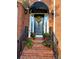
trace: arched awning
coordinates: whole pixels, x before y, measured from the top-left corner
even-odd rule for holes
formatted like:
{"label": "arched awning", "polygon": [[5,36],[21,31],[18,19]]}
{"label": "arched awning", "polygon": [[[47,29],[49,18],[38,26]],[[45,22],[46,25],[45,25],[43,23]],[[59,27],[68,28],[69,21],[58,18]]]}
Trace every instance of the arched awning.
{"label": "arched awning", "polygon": [[35,2],[30,8],[30,13],[48,13],[49,11],[48,7],[45,3],[41,2]]}

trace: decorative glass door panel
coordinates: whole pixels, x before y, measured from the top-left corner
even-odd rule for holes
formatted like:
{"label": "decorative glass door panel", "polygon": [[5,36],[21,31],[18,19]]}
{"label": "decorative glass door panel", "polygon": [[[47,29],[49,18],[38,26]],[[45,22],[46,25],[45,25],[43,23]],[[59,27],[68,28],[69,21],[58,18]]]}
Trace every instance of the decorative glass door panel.
{"label": "decorative glass door panel", "polygon": [[39,22],[36,20],[35,21],[35,27],[34,25],[35,29],[34,27],[35,31],[35,34],[38,35],[42,35],[43,31],[43,18],[41,18]]}

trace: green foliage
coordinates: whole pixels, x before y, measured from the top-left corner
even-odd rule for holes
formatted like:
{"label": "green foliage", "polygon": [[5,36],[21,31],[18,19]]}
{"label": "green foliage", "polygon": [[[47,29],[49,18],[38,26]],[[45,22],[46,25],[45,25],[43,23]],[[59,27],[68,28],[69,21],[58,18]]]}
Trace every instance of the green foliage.
{"label": "green foliage", "polygon": [[34,40],[35,38],[35,34],[33,33],[31,33],[31,36]]}
{"label": "green foliage", "polygon": [[28,48],[32,48],[33,44],[32,39],[28,38],[25,43]]}
{"label": "green foliage", "polygon": [[47,47],[52,48],[53,48],[53,44],[52,40],[49,39],[44,41],[43,40],[42,44]]}
{"label": "green foliage", "polygon": [[27,8],[27,0],[23,0],[22,3],[24,8]]}
{"label": "green foliage", "polygon": [[50,34],[48,33],[44,33],[43,36],[44,40],[45,38],[49,38],[50,36]]}

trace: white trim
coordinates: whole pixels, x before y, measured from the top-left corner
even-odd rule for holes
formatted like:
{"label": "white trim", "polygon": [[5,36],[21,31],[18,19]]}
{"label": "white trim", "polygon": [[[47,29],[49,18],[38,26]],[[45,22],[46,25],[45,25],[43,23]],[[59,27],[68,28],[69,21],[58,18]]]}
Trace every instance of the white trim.
{"label": "white trim", "polygon": [[40,1],[42,0],[37,0]]}
{"label": "white trim", "polygon": [[38,37],[43,37],[43,35],[36,35],[36,37],[37,37],[40,38]]}
{"label": "white trim", "polygon": [[48,14],[47,17],[47,33],[49,33],[49,23]]}
{"label": "white trim", "polygon": [[30,38],[31,32],[31,16],[30,14],[29,25],[29,33],[28,37]]}
{"label": "white trim", "polygon": [[[30,39],[31,31],[34,32],[34,23],[35,19],[34,21],[34,15],[31,15],[30,13],[29,25],[29,32],[28,36]],[[44,14],[44,20],[43,18],[44,22],[44,26],[43,24],[44,30],[43,28],[45,34],[46,32],[49,33],[49,23],[48,16],[49,18],[48,14]],[[42,35],[36,35],[40,37],[41,36],[42,38]],[[30,26],[33,25],[32,27]]]}
{"label": "white trim", "polygon": [[45,32],[49,33],[49,22],[48,15],[46,13],[44,16],[44,33],[47,33]]}
{"label": "white trim", "polygon": [[33,15],[31,20],[33,21],[31,21],[32,25],[32,29],[31,29],[34,34],[34,15]]}
{"label": "white trim", "polygon": [[56,14],[55,9],[55,2],[57,1],[54,0],[54,20],[53,29],[54,35],[55,33],[55,14],[56,16],[55,12]]}
{"label": "white trim", "polygon": [[[54,20],[53,29],[54,35],[55,33],[55,18],[56,14],[55,9],[55,2],[57,1],[54,0]],[[54,36],[54,40],[55,42],[55,38]]]}
{"label": "white trim", "polygon": [[43,21],[44,19],[44,34],[45,32],[45,14],[44,17]]}

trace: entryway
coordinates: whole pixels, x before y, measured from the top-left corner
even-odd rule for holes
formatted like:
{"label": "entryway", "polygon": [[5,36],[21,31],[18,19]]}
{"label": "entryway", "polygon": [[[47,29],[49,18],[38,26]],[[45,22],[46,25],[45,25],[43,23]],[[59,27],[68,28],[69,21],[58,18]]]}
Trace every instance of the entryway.
{"label": "entryway", "polygon": [[34,33],[36,37],[43,37],[44,32],[45,33],[49,33],[49,20],[48,22],[49,18],[48,19],[49,15],[48,17],[49,13],[48,15],[49,11],[49,10],[47,5],[42,2],[35,2],[35,3],[31,5],[33,6],[31,6],[29,11],[30,13],[29,26],[29,30],[28,37],[30,38],[31,37],[31,33]]}

